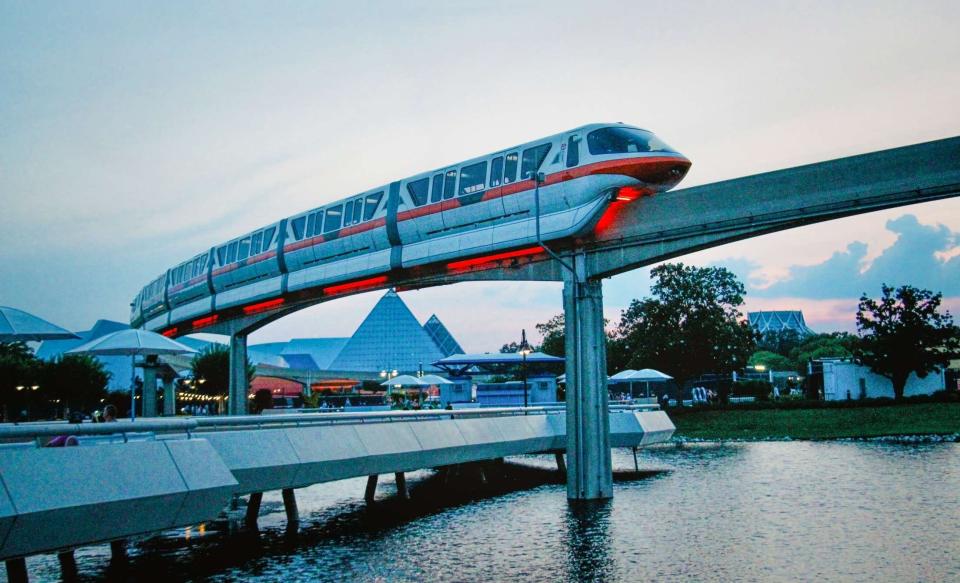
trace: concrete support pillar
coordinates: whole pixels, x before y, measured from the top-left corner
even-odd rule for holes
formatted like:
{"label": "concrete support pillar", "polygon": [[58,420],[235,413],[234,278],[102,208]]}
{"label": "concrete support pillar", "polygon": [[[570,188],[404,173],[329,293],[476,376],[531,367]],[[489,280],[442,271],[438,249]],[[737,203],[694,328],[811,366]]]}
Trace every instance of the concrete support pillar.
{"label": "concrete support pillar", "polygon": [[567,491],[569,500],[592,500],[612,497],[612,464],[610,447],[606,360],[606,342],[602,304],[602,282],[587,279],[581,253],[573,257],[576,276],[565,271],[563,292],[565,320],[567,435]]}
{"label": "concrete support pillar", "polygon": [[73,550],[69,550],[58,553],[58,559],[61,569],[61,581],[73,581],[77,579],[78,575],[77,567]]}
{"label": "concrete support pillar", "polygon": [[403,499],[409,499],[409,496],[406,483],[405,476],[405,472],[396,472],[395,476],[397,491],[398,496]]}
{"label": "concrete support pillar", "polygon": [[366,503],[369,504],[373,503],[375,499],[375,495],[379,476],[377,475],[369,475],[367,481],[364,497]]}
{"label": "concrete support pillar", "polygon": [[10,583],[24,583],[28,582],[28,574],[24,557],[23,558],[9,559],[5,561],[8,581]]}
{"label": "concrete support pillar", "polygon": [[255,492],[250,495],[245,516],[245,526],[252,528],[256,528],[263,496],[263,492]]}
{"label": "concrete support pillar", "polygon": [[111,552],[111,562],[115,562],[126,561],[127,557],[126,548],[127,543],[125,539],[120,539],[118,540],[114,540],[110,542]]}
{"label": "concrete support pillar", "polygon": [[558,469],[558,473],[563,477],[566,478],[567,472],[567,467],[565,461],[563,452],[556,452],[555,457]]}
{"label": "concrete support pillar", "polygon": [[282,496],[288,524],[288,528],[296,525],[299,521],[299,514],[294,489],[282,489]]}
{"label": "concrete support pillar", "polygon": [[157,400],[156,396],[157,378],[157,367],[148,361],[143,364],[144,381],[141,398],[142,400],[142,417],[157,417]]}
{"label": "concrete support pillar", "polygon": [[174,378],[165,379],[164,386],[163,413],[164,416],[175,416],[177,411],[176,404],[176,392],[175,388],[176,386]]}
{"label": "concrete support pillar", "polygon": [[247,396],[249,391],[247,373],[247,335],[238,333],[231,336],[230,345],[230,365],[229,388],[228,411],[230,415],[245,415],[247,411]]}

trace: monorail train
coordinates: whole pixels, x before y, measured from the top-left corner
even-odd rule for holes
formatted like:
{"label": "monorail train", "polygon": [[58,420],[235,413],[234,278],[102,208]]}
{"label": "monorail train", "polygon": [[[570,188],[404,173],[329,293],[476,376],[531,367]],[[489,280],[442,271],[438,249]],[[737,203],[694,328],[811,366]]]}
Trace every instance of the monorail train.
{"label": "monorail train", "polygon": [[540,229],[543,242],[585,236],[590,232],[609,205],[669,190],[683,179],[691,162],[647,130],[621,124],[593,124],[402,179],[277,221],[205,251],[173,267],[145,286],[132,302],[131,326],[176,333],[174,326],[193,321],[188,327],[196,330],[225,310],[279,305],[287,295],[322,286],[337,287],[366,279],[384,282],[392,271],[441,262],[454,262],[528,247],[536,242],[534,179],[540,175]]}

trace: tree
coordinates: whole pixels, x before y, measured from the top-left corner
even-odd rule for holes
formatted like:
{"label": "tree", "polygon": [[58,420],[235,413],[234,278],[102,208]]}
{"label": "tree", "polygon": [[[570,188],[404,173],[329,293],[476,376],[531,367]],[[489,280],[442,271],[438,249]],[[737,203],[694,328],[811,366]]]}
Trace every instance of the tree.
{"label": "tree", "polygon": [[99,405],[101,399],[106,397],[106,388],[111,375],[100,361],[90,355],[67,354],[42,364],[40,376],[44,394],[48,397],[60,400],[64,405],[76,410],[88,410]]}
{"label": "tree", "polygon": [[540,351],[550,355],[563,357],[565,354],[565,321],[564,314],[562,313],[551,317],[547,322],[537,324],[536,329],[541,335],[543,339],[541,344]]}
{"label": "tree", "polygon": [[803,343],[804,339],[796,330],[786,328],[775,331],[769,331],[762,334],[759,338],[757,348],[763,351],[767,351],[785,356],[789,355],[791,351]]}
{"label": "tree", "polygon": [[659,265],[650,272],[654,282],[651,290],[654,297],[633,301],[623,313],[618,328],[619,349],[626,357],[626,365],[631,368],[659,368],[672,375],[681,388],[687,380],[708,372],[725,373],[741,368],[755,349],[757,334],[745,319],[739,309],[743,302],[744,286],[730,271],[721,267],[688,267],[679,263]]}
{"label": "tree", "polygon": [[21,342],[12,342],[10,343],[0,343],[0,403],[2,403],[4,420],[10,419],[10,415],[18,415],[20,411],[24,409],[29,395],[22,390],[16,388],[37,385],[40,362],[26,344]]}
{"label": "tree", "polygon": [[869,365],[874,372],[890,379],[893,384],[895,399],[903,399],[905,386],[910,374],[915,372],[921,379],[934,370],[946,368],[952,354],[960,350],[958,331],[949,312],[939,313],[942,294],[906,285],[895,289],[884,284],[882,288],[882,296],[878,301],[863,295],[860,299],[857,315],[857,325],[861,338],[857,354],[863,363]]}
{"label": "tree", "polygon": [[765,350],[758,350],[749,357],[748,364],[752,366],[762,365],[768,370],[785,371],[789,371],[794,370],[794,362],[786,356]]}
{"label": "tree", "polygon": [[860,339],[855,335],[844,332],[834,332],[808,336],[801,344],[790,351],[788,355],[793,363],[794,370],[806,375],[808,362],[815,359],[830,357],[850,358],[854,356]]}
{"label": "tree", "polygon": [[[230,352],[229,347],[219,344],[211,344],[193,358],[191,365],[193,377],[199,382],[202,378],[202,383],[198,382],[195,390],[200,393],[214,396],[227,395],[229,391],[229,366]],[[252,378],[256,368],[247,359],[247,377],[248,383]]]}

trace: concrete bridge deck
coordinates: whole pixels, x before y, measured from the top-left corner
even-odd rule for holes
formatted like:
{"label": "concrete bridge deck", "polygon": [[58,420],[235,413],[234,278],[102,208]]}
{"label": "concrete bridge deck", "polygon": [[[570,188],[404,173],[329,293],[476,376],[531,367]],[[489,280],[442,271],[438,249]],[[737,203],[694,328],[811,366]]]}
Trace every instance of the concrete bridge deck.
{"label": "concrete bridge deck", "polygon": [[[563,406],[445,411],[397,411],[366,413],[317,413],[292,415],[150,419],[99,424],[46,423],[0,426],[0,560],[10,561],[38,553],[57,551],[214,520],[236,494],[249,494],[258,507],[261,492],[281,489],[294,507],[287,517],[296,520],[294,489],[329,481],[467,463],[525,454],[564,451],[566,444],[566,415]],[[649,406],[611,407],[611,447],[636,447],[669,440],[675,428],[665,413]],[[55,435],[75,436],[77,447],[39,447]]]}

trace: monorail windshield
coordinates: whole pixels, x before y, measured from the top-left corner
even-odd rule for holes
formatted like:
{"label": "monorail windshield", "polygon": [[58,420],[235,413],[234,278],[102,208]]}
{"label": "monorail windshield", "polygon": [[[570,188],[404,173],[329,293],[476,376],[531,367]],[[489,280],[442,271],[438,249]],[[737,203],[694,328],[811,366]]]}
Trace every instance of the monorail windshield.
{"label": "monorail windshield", "polygon": [[652,133],[642,130],[624,127],[609,127],[591,131],[587,137],[588,147],[591,155],[655,152],[676,152]]}

